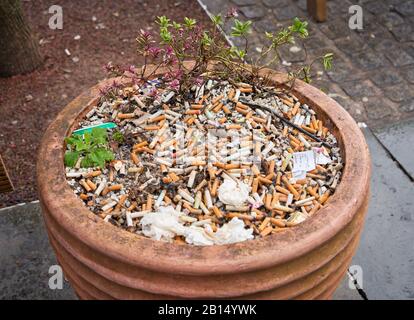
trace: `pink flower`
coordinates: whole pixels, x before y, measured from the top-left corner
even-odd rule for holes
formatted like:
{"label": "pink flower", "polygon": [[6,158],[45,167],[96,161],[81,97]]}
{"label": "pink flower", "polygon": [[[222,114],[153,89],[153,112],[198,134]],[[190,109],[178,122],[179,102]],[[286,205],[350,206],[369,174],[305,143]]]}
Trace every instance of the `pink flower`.
{"label": "pink flower", "polygon": [[157,47],[152,46],[147,49],[147,51],[148,55],[155,59],[156,58],[158,57],[161,52],[161,49]]}
{"label": "pink flower", "polygon": [[133,65],[129,65],[125,70],[127,72],[131,72],[129,73],[135,74],[136,70],[136,67]]}
{"label": "pink flower", "polygon": [[152,87],[148,93],[148,96],[152,97],[156,97],[158,93],[157,89],[154,87],[153,88]]}
{"label": "pink flower", "polygon": [[142,29],[140,29],[140,34],[142,38],[146,40],[150,40],[152,38],[150,33],[149,32]]}
{"label": "pink flower", "polygon": [[180,81],[177,79],[174,80],[168,83],[169,87],[173,90],[177,90],[177,92],[180,86]]}
{"label": "pink flower", "polygon": [[237,8],[233,7],[231,7],[226,14],[225,18],[226,17],[227,18],[238,17],[238,15]]}

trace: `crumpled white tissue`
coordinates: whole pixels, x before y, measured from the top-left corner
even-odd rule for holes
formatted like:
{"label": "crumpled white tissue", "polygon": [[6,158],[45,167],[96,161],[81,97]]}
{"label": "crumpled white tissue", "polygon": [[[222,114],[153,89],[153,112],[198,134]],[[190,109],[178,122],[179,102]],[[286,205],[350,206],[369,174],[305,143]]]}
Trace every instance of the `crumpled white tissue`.
{"label": "crumpled white tissue", "polygon": [[220,228],[219,228],[215,234],[215,244],[229,244],[243,241],[253,239],[253,228],[245,229],[245,225],[243,221],[236,217],[234,217],[231,221],[225,224]]}
{"label": "crumpled white tissue", "polygon": [[250,189],[250,187],[244,183],[240,181],[237,182],[231,179],[225,179],[223,183],[220,186],[218,190],[218,196],[221,202],[225,204],[237,206],[241,206],[248,200]]}
{"label": "crumpled white tissue", "polygon": [[[203,227],[189,226],[191,227],[185,227],[186,229],[186,234],[185,238],[187,243],[201,246],[212,245],[214,244],[214,240],[211,236],[209,237],[206,233]],[[211,227],[207,225],[206,224],[205,228],[209,228],[212,234],[212,232]]]}
{"label": "crumpled white tissue", "polygon": [[244,241],[249,239],[253,239],[253,228],[246,229],[243,221],[235,217],[229,222],[225,224],[214,233],[209,225],[205,225],[204,227],[192,226],[184,226],[179,218],[183,213],[177,211],[171,206],[166,207],[160,206],[158,212],[153,212],[145,214],[142,218],[140,222],[143,234],[148,237],[158,240],[162,240],[171,242],[176,235],[184,236],[187,243],[200,246],[205,246],[217,244],[227,244]]}
{"label": "crumpled white tissue", "polygon": [[161,205],[158,212],[151,212],[144,215],[139,223],[142,227],[142,231],[145,236],[158,240],[163,240],[170,241],[177,235],[184,235],[186,230],[184,226],[179,222],[179,217],[181,213],[176,211],[172,206],[162,207]]}

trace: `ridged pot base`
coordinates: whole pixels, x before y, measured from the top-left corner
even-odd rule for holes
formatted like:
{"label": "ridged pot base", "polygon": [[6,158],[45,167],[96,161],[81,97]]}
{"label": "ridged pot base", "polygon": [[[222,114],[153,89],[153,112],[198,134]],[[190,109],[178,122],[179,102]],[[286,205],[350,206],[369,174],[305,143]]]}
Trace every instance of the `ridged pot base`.
{"label": "ridged pot base", "polygon": [[[357,247],[369,201],[370,158],[367,146],[361,131],[349,114],[333,100],[317,89],[297,80],[293,93],[303,102],[311,106],[337,138],[342,151],[345,164],[342,177],[335,192],[324,207],[304,222],[287,230],[261,238],[234,244],[221,246],[200,247],[155,241],[123,230],[105,222],[88,210],[74,194],[66,181],[63,163],[64,147],[64,138],[72,131],[76,124],[93,105],[97,103],[98,91],[104,83],[94,87],[77,98],[62,111],[46,132],[39,151],[37,174],[40,200],[50,242],[67,278],[81,299],[173,299],[206,298],[241,299],[327,299],[331,297],[346,272]],[[286,76],[269,70],[263,70],[270,73],[275,84],[286,80]]]}

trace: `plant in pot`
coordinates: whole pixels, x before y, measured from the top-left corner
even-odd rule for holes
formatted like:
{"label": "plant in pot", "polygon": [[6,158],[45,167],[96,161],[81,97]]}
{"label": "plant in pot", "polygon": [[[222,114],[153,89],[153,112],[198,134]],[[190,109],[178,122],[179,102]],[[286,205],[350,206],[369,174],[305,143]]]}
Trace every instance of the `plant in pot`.
{"label": "plant in pot", "polygon": [[[364,138],[353,120],[337,103],[309,84],[313,63],[321,59],[325,68],[331,68],[332,53],[322,57],[285,75],[266,68],[280,60],[278,51],[281,46],[308,36],[307,23],[295,18],[291,26],[278,32],[265,34],[268,42],[255,57],[249,55],[247,36],[252,23],[238,20],[233,10],[225,16],[212,16],[213,27],[205,30],[189,17],[178,23],[163,16],[158,18],[160,43],[156,42],[151,34],[142,30],[137,39],[138,51],[144,58],[144,66],[123,68],[109,63],[106,68],[114,76],[80,96],[67,106],[47,131],[39,154],[38,177],[40,196],[50,240],[65,273],[81,298],[231,298],[328,298],[339,283],[356,248],[368,202],[370,163]],[[246,40],[244,48],[229,46],[224,40],[221,30],[230,22],[233,36]],[[46,183],[51,178],[59,182],[52,188]]]}

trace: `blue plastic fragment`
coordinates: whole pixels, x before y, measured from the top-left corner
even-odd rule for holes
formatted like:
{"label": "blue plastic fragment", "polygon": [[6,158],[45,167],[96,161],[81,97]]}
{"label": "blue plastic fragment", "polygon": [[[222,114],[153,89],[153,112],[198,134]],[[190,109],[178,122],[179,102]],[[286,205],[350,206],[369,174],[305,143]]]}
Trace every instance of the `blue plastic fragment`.
{"label": "blue plastic fragment", "polygon": [[81,135],[85,133],[85,132],[89,132],[93,130],[92,129],[96,128],[100,128],[109,129],[117,127],[117,126],[115,123],[111,122],[106,122],[108,123],[104,123],[90,126],[84,127],[80,129],[73,131],[73,134],[77,134]]}

